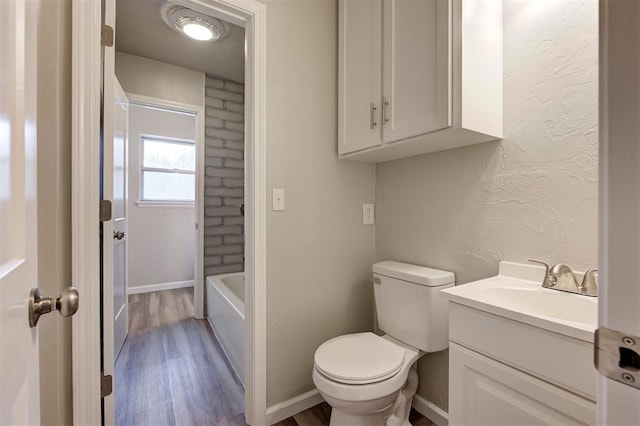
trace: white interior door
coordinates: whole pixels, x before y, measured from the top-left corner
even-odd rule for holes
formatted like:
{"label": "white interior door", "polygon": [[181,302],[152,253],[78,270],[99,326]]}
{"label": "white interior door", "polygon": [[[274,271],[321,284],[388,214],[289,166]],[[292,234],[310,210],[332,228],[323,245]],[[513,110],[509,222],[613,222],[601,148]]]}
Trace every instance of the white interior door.
{"label": "white interior door", "polygon": [[114,358],[116,360],[128,333],[127,262],[127,202],[128,146],[128,100],[124,91],[116,78],[114,82],[113,151],[113,206],[112,210],[114,231],[113,236],[113,258],[114,264],[113,279],[114,311],[115,315],[114,322]]}
{"label": "white interior door", "polygon": [[[637,358],[640,353],[640,198],[640,96],[640,1],[608,1],[600,0],[600,181],[599,296],[599,327],[618,331],[624,334],[612,340],[613,367],[622,367],[612,375],[614,379],[599,375],[597,400],[598,424],[607,425],[640,425],[640,391],[629,384],[640,384],[640,371]],[[629,350],[636,352],[635,362],[633,357]],[[622,357],[622,351],[626,351],[626,361]]]}
{"label": "white interior door", "polygon": [[38,328],[30,328],[28,317],[28,300],[30,288],[37,286],[36,151],[36,65],[37,9],[39,4],[35,1],[13,0],[0,2],[0,51],[3,57],[0,63],[0,336],[0,415],[0,424],[5,425],[27,424],[32,425],[40,424],[38,353]]}
{"label": "white interior door", "polygon": [[[103,49],[103,64],[102,135],[102,153],[101,199],[112,201],[112,219],[102,222],[102,292],[101,296],[102,312],[101,324],[102,332],[102,369],[104,375],[113,377],[113,382],[117,381],[114,372],[115,357],[117,353],[114,347],[116,339],[115,320],[117,313],[116,307],[117,291],[114,286],[115,258],[116,253],[114,245],[115,240],[113,236],[117,225],[114,219],[117,212],[117,204],[114,199],[114,194],[118,192],[114,187],[115,147],[114,149],[116,121],[115,95],[116,91],[115,66],[115,47],[106,45]],[[103,398],[103,424],[108,425],[114,424],[114,397],[113,392]],[[115,29],[115,13],[116,9],[115,0],[105,0],[104,5],[104,24]]]}

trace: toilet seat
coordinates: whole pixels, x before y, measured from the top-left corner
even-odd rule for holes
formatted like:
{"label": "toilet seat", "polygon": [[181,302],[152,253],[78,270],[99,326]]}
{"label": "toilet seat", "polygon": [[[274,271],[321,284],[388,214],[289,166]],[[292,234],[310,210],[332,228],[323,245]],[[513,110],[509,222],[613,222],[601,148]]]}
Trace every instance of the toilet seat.
{"label": "toilet seat", "polygon": [[315,354],[314,361],[316,369],[326,377],[337,382],[347,384],[370,384],[386,380],[394,376],[402,369],[405,358],[405,350],[389,341],[369,332],[340,336],[326,342],[319,347]]}

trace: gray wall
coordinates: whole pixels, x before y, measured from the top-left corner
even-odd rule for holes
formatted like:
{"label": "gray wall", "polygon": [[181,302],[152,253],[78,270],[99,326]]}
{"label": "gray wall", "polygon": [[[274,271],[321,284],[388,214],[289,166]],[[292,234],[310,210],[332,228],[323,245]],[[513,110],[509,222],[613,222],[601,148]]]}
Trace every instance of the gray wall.
{"label": "gray wall", "polygon": [[204,276],[243,271],[244,241],[244,221],[239,208],[244,196],[244,85],[219,79],[212,76],[205,76],[205,167],[204,208]]}
{"label": "gray wall", "polygon": [[314,352],[319,345],[329,338],[346,333],[372,329],[370,269],[373,258],[374,226],[362,224],[362,203],[373,202],[374,165],[337,160],[337,0],[269,0],[267,10],[267,184],[269,201],[271,188],[284,188],[286,192],[286,211],[267,213],[267,398],[268,407],[314,389],[311,377]]}
{"label": "gray wall", "polygon": [[[376,260],[393,259],[454,271],[459,284],[495,275],[499,260],[525,262],[530,258],[567,263],[580,271],[597,266],[597,208],[598,40],[597,1],[545,2],[542,6],[538,0],[507,0],[504,11],[504,85],[505,137],[501,143],[491,143],[397,161],[378,164],[376,176]],[[420,363],[420,395],[447,410],[448,352],[427,355]]]}
{"label": "gray wall", "polygon": [[[157,108],[134,105],[130,105],[129,111],[128,188],[127,215],[127,290],[132,291],[140,291],[140,287],[164,284],[193,285],[194,275],[195,227],[195,210],[193,204],[175,206],[167,205],[140,204],[141,172],[141,139],[145,135],[186,140],[196,140],[197,133],[195,116]],[[148,287],[144,291],[154,291],[158,288]]]}
{"label": "gray wall", "polygon": [[[192,282],[194,273],[195,219],[193,206],[168,207],[164,206],[139,205],[140,177],[140,135],[149,135],[182,139],[196,139],[197,134],[194,116],[132,105],[129,115],[128,202],[127,208],[128,222],[128,288],[160,284]],[[115,74],[126,93],[204,107],[204,74],[177,66],[121,52],[115,52]]]}

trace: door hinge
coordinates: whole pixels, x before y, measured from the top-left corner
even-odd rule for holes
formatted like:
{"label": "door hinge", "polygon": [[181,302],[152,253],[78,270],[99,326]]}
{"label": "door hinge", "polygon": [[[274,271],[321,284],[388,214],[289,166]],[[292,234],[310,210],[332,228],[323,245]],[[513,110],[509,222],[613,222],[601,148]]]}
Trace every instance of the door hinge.
{"label": "door hinge", "polygon": [[102,374],[101,377],[101,397],[103,398],[112,394],[113,388],[113,379],[111,375],[106,375]]}
{"label": "door hinge", "polygon": [[110,200],[100,200],[99,214],[100,216],[100,222],[104,222],[109,221],[112,219],[112,204]]}
{"label": "door hinge", "polygon": [[108,25],[102,25],[101,34],[101,44],[104,46],[108,47],[112,47],[114,44],[114,29]]}
{"label": "door hinge", "polygon": [[603,375],[611,379],[635,388],[640,390],[640,337],[610,329],[602,327],[595,331],[594,348],[594,359],[596,369]]}

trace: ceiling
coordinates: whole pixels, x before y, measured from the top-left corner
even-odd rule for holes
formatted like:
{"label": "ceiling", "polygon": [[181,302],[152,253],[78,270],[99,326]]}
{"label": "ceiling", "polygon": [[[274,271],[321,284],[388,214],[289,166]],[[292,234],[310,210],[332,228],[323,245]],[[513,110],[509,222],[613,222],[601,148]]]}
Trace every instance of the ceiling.
{"label": "ceiling", "polygon": [[132,54],[202,72],[224,79],[239,82],[244,82],[244,28],[228,23],[229,33],[222,41],[214,42],[198,42],[180,34],[168,27],[164,22],[159,11],[166,0],[116,0],[116,33],[115,46],[117,51]]}

